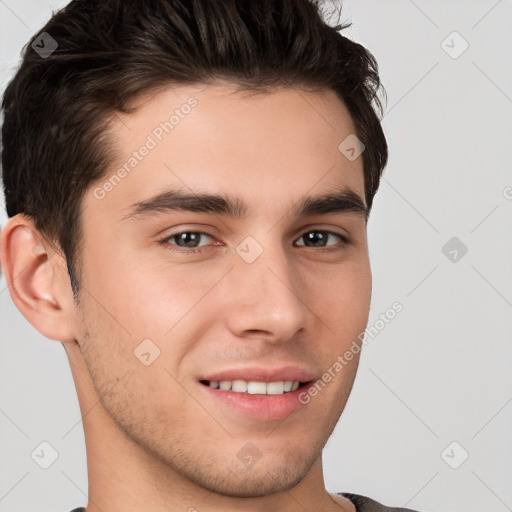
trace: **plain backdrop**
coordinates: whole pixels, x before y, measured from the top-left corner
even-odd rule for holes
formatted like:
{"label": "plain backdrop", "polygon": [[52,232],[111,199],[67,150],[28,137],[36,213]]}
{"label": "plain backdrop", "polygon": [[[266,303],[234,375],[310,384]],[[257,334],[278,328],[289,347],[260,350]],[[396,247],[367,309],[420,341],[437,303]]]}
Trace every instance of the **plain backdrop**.
{"label": "plain backdrop", "polygon": [[[344,34],[368,47],[375,56],[389,97],[383,122],[391,154],[369,221],[369,240],[373,277],[373,294],[369,325],[382,326],[375,321],[398,300],[404,309],[366,344],[351,398],[324,452],[326,487],[331,492],[345,491],[368,495],[388,505],[405,506],[425,512],[512,511],[512,227],[512,170],[510,161],[512,115],[512,1],[492,0],[354,0],[344,2],[343,19],[354,23]],[[43,337],[29,324],[13,304],[4,279],[0,281],[0,512],[66,512],[87,502],[86,456],[81,418],[72,377],[62,344]],[[0,0],[0,79],[2,91],[17,64],[21,48],[63,2],[40,0]],[[55,448],[59,458],[47,469],[41,468],[30,455],[45,441]],[[0,208],[0,223],[7,219],[4,208]]]}

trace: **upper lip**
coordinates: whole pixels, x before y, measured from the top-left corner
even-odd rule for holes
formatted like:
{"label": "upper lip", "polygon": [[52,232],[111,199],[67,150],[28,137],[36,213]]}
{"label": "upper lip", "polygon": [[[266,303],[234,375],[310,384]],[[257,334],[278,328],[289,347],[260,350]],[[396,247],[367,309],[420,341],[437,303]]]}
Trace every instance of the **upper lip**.
{"label": "upper lip", "polygon": [[296,366],[287,365],[272,368],[255,366],[245,367],[239,367],[221,370],[206,374],[200,377],[199,380],[214,381],[230,381],[237,380],[267,382],[290,381],[308,382],[315,379],[315,373],[307,369]]}

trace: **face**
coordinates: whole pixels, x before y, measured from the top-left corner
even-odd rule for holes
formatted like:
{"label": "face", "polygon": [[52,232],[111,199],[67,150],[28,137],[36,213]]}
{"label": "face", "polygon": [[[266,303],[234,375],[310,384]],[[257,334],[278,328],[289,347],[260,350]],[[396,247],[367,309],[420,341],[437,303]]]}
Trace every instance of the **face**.
{"label": "face", "polygon": [[[291,488],[308,474],[320,454],[346,403],[357,370],[359,338],[367,323],[372,282],[367,249],[362,157],[348,160],[337,146],[356,130],[345,107],[332,90],[312,93],[286,87],[255,96],[235,91],[228,83],[210,85],[173,87],[140,99],[137,113],[115,118],[111,130],[117,144],[117,161],[105,178],[91,186],[83,200],[83,234],[81,306],[76,317],[80,349],[102,408],[122,433],[156,461],[187,480],[226,496],[261,496]],[[338,361],[350,349],[354,358],[346,365]],[[199,201],[183,195],[202,195]]]}

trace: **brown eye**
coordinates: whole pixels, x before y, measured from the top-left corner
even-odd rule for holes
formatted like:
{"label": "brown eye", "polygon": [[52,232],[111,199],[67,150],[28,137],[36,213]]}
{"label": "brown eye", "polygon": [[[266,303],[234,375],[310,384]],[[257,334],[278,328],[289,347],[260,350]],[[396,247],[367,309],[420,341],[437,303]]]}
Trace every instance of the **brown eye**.
{"label": "brown eye", "polygon": [[343,236],[337,233],[332,232],[328,231],[314,230],[303,234],[298,240],[304,240],[306,243],[297,245],[303,245],[309,247],[320,247],[320,248],[333,245],[337,244],[331,244],[327,245],[329,239],[333,237],[337,237],[341,241],[343,245],[349,241]]}
{"label": "brown eye", "polygon": [[174,239],[176,241],[176,245],[180,247],[185,247],[194,248],[199,247],[198,243],[203,235],[210,236],[205,233],[189,231],[181,233],[172,235],[166,239],[170,240]]}
{"label": "brown eye", "polygon": [[185,231],[170,235],[161,241],[165,248],[184,253],[191,252],[189,253],[201,252],[201,248],[210,244],[200,244],[201,237],[207,237],[211,239],[214,237],[206,233],[195,231]]}

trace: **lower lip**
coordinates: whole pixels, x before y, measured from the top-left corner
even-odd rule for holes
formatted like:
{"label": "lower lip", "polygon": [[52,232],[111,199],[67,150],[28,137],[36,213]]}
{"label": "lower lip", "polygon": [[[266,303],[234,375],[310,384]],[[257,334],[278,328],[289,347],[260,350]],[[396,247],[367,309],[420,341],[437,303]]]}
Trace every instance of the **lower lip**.
{"label": "lower lip", "polygon": [[279,395],[271,395],[240,393],[222,390],[199,383],[199,386],[212,398],[224,404],[247,417],[266,421],[281,420],[302,409],[305,406],[299,400],[299,395],[307,386],[300,386],[297,390]]}

